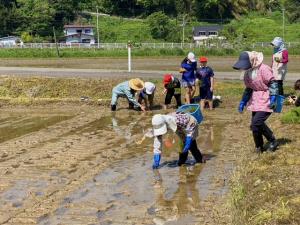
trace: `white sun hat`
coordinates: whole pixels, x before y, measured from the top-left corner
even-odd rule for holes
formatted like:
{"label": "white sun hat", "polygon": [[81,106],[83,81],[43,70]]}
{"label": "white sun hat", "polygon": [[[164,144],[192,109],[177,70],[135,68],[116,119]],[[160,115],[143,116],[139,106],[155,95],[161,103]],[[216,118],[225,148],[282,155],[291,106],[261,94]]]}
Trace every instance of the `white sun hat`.
{"label": "white sun hat", "polygon": [[167,115],[155,114],[152,119],[153,131],[154,136],[158,136],[163,135],[167,133],[167,129],[168,127],[173,131],[175,132],[177,129],[176,121],[175,117]]}
{"label": "white sun hat", "polygon": [[190,52],[189,51],[187,58],[192,62],[196,62],[195,56],[194,53]]}
{"label": "white sun hat", "polygon": [[145,82],[145,88],[146,94],[150,95],[153,94],[154,90],[155,92],[156,86],[151,82]]}

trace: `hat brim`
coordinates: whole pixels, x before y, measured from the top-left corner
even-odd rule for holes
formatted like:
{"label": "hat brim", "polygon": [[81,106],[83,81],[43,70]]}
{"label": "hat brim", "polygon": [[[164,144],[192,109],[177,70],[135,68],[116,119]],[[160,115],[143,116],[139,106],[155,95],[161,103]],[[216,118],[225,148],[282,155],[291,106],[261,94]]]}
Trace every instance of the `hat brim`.
{"label": "hat brim", "polygon": [[133,80],[129,80],[129,87],[134,90],[139,91],[143,89],[144,88],[144,84],[143,82],[141,87],[136,86],[133,82],[135,81]]}
{"label": "hat brim", "polygon": [[164,123],[161,127],[157,128],[153,127],[153,132],[154,136],[159,136],[163,135],[167,133],[167,125],[165,124]]}
{"label": "hat brim", "polygon": [[196,62],[196,59],[188,59],[192,62]]}
{"label": "hat brim", "polygon": [[242,60],[237,61],[233,66],[233,69],[239,70],[242,69],[247,70],[251,68],[251,65],[249,63]]}

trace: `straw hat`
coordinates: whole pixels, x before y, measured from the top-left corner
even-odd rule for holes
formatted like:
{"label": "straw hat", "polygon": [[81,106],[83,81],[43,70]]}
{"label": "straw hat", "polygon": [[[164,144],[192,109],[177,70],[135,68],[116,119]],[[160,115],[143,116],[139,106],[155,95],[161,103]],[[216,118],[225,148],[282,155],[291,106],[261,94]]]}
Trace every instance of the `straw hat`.
{"label": "straw hat", "polygon": [[131,89],[138,91],[142,90],[144,87],[144,83],[141,79],[137,78],[129,80],[129,85]]}

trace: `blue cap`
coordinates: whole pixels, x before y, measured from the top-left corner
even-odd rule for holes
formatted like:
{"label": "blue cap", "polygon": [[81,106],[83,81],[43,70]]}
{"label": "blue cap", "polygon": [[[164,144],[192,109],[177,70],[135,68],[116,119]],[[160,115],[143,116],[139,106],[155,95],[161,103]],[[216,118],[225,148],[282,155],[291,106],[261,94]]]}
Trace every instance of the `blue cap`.
{"label": "blue cap", "polygon": [[237,62],[233,65],[233,69],[240,70],[240,69],[247,70],[251,68],[252,67],[248,53],[244,51],[244,52],[241,53]]}

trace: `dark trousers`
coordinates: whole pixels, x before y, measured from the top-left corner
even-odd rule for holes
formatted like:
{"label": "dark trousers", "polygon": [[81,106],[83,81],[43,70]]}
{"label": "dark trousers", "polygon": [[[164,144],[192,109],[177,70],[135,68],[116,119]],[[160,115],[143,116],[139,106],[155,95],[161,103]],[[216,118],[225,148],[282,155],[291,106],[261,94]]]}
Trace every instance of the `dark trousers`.
{"label": "dark trousers", "polygon": [[169,88],[171,89],[167,89],[167,91],[165,99],[165,105],[169,105],[171,102],[173,96],[175,97],[177,105],[177,107],[180,107],[182,105],[181,100],[181,94],[175,94],[175,88]]}
{"label": "dark trousers", "polygon": [[[198,149],[196,140],[193,140],[191,144],[190,150],[192,154],[196,161],[196,162],[201,163],[202,161],[202,155],[199,149]],[[179,166],[185,163],[188,157],[188,152],[184,152],[186,153],[180,153],[179,156],[178,164]]]}
{"label": "dark trousers", "polygon": [[269,142],[273,142],[275,139],[275,138],[272,131],[271,130],[265,123],[265,122],[269,117],[271,114],[271,112],[264,112],[261,111],[257,112],[252,112],[252,116],[251,125],[250,127],[253,133],[254,143],[255,141],[256,148],[260,148],[263,149],[264,142],[263,139],[263,135]]}

